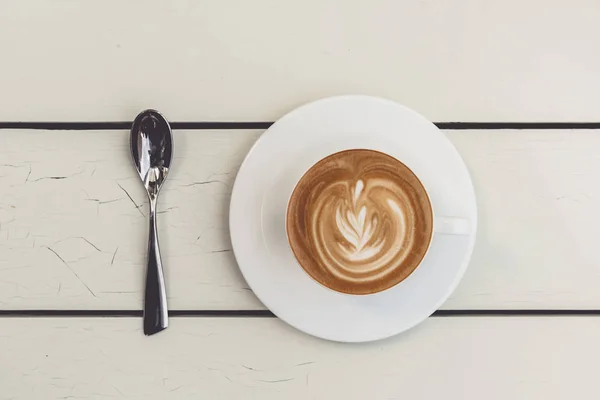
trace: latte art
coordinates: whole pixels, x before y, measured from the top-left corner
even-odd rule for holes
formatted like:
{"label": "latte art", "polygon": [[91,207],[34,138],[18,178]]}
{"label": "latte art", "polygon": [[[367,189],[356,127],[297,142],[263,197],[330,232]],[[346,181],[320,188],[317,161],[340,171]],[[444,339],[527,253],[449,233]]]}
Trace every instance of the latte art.
{"label": "latte art", "polygon": [[[337,243],[342,250],[342,256],[351,262],[362,261],[378,254],[383,246],[384,238],[372,240],[374,232],[377,226],[378,217],[371,212],[367,220],[367,205],[362,205],[358,201],[364,187],[364,181],[360,180],[356,183],[353,195],[352,209],[347,211],[343,204],[338,207],[336,213],[336,225],[338,230],[347,242]],[[356,212],[360,206],[360,211]]]}
{"label": "latte art", "polygon": [[428,247],[432,226],[432,215],[426,194],[419,181],[409,169],[397,160],[382,153],[368,150],[348,150],[331,156],[319,162],[305,174],[294,191],[288,208],[287,229],[292,249],[302,267],[318,282],[337,291],[356,294],[372,293],[391,287],[408,276],[417,266]]}

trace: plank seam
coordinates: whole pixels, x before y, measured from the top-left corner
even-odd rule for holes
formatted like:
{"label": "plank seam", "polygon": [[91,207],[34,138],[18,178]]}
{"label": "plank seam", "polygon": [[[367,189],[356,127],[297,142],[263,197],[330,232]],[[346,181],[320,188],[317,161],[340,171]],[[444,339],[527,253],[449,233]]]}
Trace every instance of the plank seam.
{"label": "plank seam", "polygon": [[[529,309],[517,310],[497,309],[499,310],[439,310],[432,314],[432,317],[495,317],[518,316],[536,316],[540,317],[547,316],[600,316],[600,310],[595,309],[585,310],[563,309],[565,310],[535,310]],[[142,310],[52,310],[0,310],[0,318],[5,317],[76,317],[99,318],[128,317],[142,317]],[[275,318],[274,314],[268,310],[170,310],[168,314],[172,317],[204,317],[227,318]]]}
{"label": "plank seam", "polygon": [[[536,129],[543,130],[572,129],[600,129],[600,122],[436,122],[435,125],[441,129],[450,130],[501,130],[505,129],[516,130]],[[0,122],[0,129],[26,130],[129,130],[132,122],[124,122]],[[274,122],[215,122],[206,121],[202,122],[171,122],[172,129],[201,130],[229,130],[266,129],[271,126]]]}

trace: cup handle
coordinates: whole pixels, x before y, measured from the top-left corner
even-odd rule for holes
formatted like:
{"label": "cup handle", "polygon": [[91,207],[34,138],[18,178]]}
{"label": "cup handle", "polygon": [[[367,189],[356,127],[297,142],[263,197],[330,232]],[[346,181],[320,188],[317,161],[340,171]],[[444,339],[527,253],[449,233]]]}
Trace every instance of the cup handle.
{"label": "cup handle", "polygon": [[434,232],[438,234],[457,235],[466,235],[470,234],[472,230],[471,225],[471,221],[465,218],[457,217],[436,216],[434,220]]}

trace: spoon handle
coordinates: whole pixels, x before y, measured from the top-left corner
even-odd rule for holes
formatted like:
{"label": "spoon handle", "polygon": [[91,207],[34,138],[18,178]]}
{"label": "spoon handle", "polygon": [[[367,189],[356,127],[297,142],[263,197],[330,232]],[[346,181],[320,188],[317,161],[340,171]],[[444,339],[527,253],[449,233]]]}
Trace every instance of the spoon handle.
{"label": "spoon handle", "polygon": [[168,325],[168,313],[165,284],[159,248],[156,221],[156,197],[150,200],[150,223],[148,249],[148,260],[146,281],[144,311],[143,316],[144,334],[151,335],[166,329]]}

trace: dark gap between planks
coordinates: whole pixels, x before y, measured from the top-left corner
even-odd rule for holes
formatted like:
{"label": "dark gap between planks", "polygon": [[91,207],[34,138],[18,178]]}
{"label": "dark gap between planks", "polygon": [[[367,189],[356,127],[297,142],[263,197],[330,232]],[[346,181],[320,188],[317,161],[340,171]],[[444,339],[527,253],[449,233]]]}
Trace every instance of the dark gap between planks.
{"label": "dark gap between planks", "polygon": [[[558,129],[600,129],[600,122],[439,122],[435,123],[438,128],[448,130],[488,130],[511,129],[545,129],[549,130]],[[131,126],[131,122],[0,122],[0,129],[22,129],[55,130],[129,130]],[[174,129],[199,130],[205,130],[209,129],[218,130],[253,129],[268,129],[274,122],[172,122],[170,126]]]}
{"label": "dark gap between planks", "polygon": [[[520,316],[600,316],[600,310],[530,310],[439,310],[432,314],[432,317],[476,317],[480,316],[489,317]],[[142,310],[0,310],[0,318],[13,317],[83,317],[92,318],[131,317],[142,317]],[[169,310],[169,317],[199,317],[230,318],[244,318],[248,317],[261,318],[275,318],[274,314],[268,310]]]}

